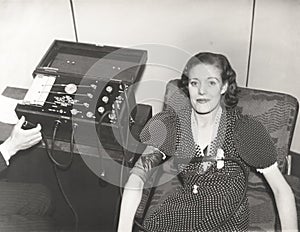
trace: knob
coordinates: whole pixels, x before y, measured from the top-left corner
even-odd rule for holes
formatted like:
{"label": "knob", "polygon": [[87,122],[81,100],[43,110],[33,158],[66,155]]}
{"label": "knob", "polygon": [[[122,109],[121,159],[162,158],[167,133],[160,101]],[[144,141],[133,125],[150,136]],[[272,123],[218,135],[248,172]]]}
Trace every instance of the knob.
{"label": "knob", "polygon": [[104,96],[103,95],[102,100],[104,103],[108,103],[109,99],[107,96]]}
{"label": "knob", "polygon": [[93,117],[93,113],[89,111],[89,112],[86,113],[86,115],[88,118],[92,118]]}
{"label": "knob", "polygon": [[105,110],[105,108],[101,106],[99,107],[98,108],[98,112],[102,114]]}
{"label": "knob", "polygon": [[107,92],[110,93],[114,90],[113,89],[112,86],[107,86],[106,89]]}
{"label": "knob", "polygon": [[77,86],[75,84],[71,83],[69,85],[68,83],[65,87],[65,92],[69,94],[74,94],[77,90]]}
{"label": "knob", "polygon": [[116,119],[116,114],[113,112],[108,115],[109,119],[114,120]]}
{"label": "knob", "polygon": [[73,109],[70,111],[72,115],[78,115],[76,114],[80,113],[82,112],[77,110],[77,109]]}

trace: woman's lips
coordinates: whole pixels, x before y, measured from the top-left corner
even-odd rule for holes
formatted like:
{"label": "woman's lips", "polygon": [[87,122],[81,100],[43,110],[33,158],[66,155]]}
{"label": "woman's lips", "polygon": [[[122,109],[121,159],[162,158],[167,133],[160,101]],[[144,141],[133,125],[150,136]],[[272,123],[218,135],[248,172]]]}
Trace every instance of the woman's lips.
{"label": "woman's lips", "polygon": [[210,100],[208,99],[197,99],[197,103],[204,104],[208,102]]}

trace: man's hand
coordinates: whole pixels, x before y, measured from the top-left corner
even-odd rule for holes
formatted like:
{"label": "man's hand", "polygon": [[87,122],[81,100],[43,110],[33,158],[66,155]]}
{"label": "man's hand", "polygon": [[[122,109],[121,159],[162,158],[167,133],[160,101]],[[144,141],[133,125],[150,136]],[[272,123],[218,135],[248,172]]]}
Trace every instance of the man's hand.
{"label": "man's hand", "polygon": [[18,151],[27,149],[31,147],[40,142],[42,138],[41,131],[41,125],[39,124],[34,128],[25,130],[21,128],[23,127],[22,126],[25,121],[25,117],[23,115],[20,120],[18,122],[14,127],[10,135],[6,141],[3,144],[5,147],[10,156],[10,157],[16,154]]}

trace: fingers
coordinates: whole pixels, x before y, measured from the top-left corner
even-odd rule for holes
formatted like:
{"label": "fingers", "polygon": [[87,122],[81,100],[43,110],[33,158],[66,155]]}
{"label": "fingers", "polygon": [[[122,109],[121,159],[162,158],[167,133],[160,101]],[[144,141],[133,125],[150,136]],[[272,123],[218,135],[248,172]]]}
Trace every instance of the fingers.
{"label": "fingers", "polygon": [[40,137],[39,137],[32,139],[30,142],[30,146],[33,146],[37,144],[41,141],[42,138]]}
{"label": "fingers", "polygon": [[19,138],[18,142],[19,146],[19,150],[23,150],[31,147],[35,145],[41,141],[42,139],[41,133],[40,132],[35,134],[34,134],[30,136],[22,136],[21,140],[19,136]]}
{"label": "fingers", "polygon": [[27,135],[26,138],[27,138],[26,141],[24,139],[24,144],[27,144],[32,146],[36,144],[42,140],[42,136],[40,132],[36,133],[30,135]]}
{"label": "fingers", "polygon": [[19,120],[15,126],[17,128],[21,128],[24,122],[25,122],[25,118],[23,115]]}
{"label": "fingers", "polygon": [[28,136],[28,139],[31,140],[41,140],[42,138],[42,136],[40,132],[38,133],[36,133],[30,136]]}
{"label": "fingers", "polygon": [[41,127],[40,123],[39,125],[38,123],[36,128],[40,129],[38,130],[40,131],[42,127]]}
{"label": "fingers", "polygon": [[41,129],[42,129],[40,124],[39,124],[35,127],[31,129],[22,129],[22,125],[23,125],[25,121],[25,117],[23,116],[22,116],[17,123],[11,133],[10,138],[10,142],[13,152],[14,150],[14,155],[17,151],[26,149],[31,147],[35,145],[40,142],[42,138]]}
{"label": "fingers", "polygon": [[31,129],[28,129],[24,130],[24,134],[28,136],[30,136],[36,134],[41,134],[41,126],[39,123],[37,126]]}
{"label": "fingers", "polygon": [[36,139],[31,139],[31,140],[26,142],[26,143],[21,144],[19,150],[24,150],[34,146],[35,145],[37,144],[42,140],[38,138]]}

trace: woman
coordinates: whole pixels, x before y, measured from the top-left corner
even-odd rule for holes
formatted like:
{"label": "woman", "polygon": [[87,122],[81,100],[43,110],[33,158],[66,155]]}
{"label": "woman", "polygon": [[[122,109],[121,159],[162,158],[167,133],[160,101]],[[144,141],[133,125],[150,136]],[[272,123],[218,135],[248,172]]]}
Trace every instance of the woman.
{"label": "woman", "polygon": [[[295,203],[293,194],[278,168],[276,161],[276,151],[268,133],[260,123],[250,117],[240,115],[235,109],[238,100],[237,93],[236,74],[225,56],[211,53],[199,53],[188,61],[181,78],[181,89],[188,97],[189,101],[184,106],[180,96],[173,96],[169,109],[154,116],[146,126],[141,134],[141,138],[148,146],[132,170],[124,191],[121,207],[118,231],[122,232],[131,231],[133,224],[127,222],[133,222],[135,212],[140,202],[144,184],[154,168],[160,164],[166,156],[171,156],[177,168],[182,185],[163,199],[162,203],[148,213],[142,225],[149,231],[209,231],[213,230],[226,231],[247,231],[249,223],[249,208],[245,190],[250,167],[255,168],[263,174],[273,191],[283,231],[297,230],[297,219]],[[163,135],[164,141],[160,140]]]}

